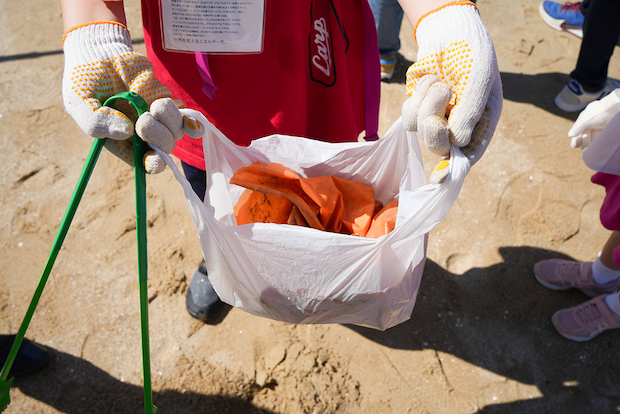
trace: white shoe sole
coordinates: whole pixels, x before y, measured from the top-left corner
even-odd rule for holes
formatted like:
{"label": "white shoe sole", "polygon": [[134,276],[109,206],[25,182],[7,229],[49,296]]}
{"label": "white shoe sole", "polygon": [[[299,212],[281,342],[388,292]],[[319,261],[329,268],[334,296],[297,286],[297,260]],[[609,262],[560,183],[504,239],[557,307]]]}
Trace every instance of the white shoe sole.
{"label": "white shoe sole", "polygon": [[542,1],[539,6],[539,14],[543,21],[549,26],[554,29],[558,31],[565,31],[574,35],[577,37],[582,38],[583,36],[583,30],[576,28],[568,28],[562,27],[566,20],[552,18],[544,9]]}
{"label": "white shoe sole", "polygon": [[583,38],[583,29],[567,28],[563,28],[563,30],[567,32],[572,34],[581,39]]}

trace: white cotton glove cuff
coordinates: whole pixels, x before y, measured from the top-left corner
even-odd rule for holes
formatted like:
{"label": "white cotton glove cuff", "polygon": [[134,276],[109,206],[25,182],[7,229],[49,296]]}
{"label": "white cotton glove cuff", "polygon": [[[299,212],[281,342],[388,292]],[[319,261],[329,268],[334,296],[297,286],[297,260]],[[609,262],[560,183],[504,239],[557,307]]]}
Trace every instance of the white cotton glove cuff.
{"label": "white cotton glove cuff", "polygon": [[[422,17],[416,25],[415,35],[418,46],[418,61],[415,66],[421,72],[435,75],[450,86],[454,94],[450,102],[448,122],[451,133],[450,137],[451,143],[461,148],[469,143],[474,129],[486,105],[493,88],[499,86],[497,93],[501,94],[501,82],[492,40],[475,6],[470,2],[463,1],[449,4]],[[501,102],[499,110],[492,111],[498,118],[501,111]],[[408,76],[408,90],[410,81],[413,77]]]}
{"label": "white cotton glove cuff", "polygon": [[130,36],[125,27],[119,23],[111,22],[102,22],[77,27],[70,30],[65,34],[63,48],[65,56],[65,61],[62,85],[62,94],[66,110],[87,135],[97,138],[109,138],[119,140],[130,138],[133,134],[134,128],[132,122],[120,112],[110,108],[102,108],[100,99],[108,97],[104,94],[119,85],[113,85],[111,80],[110,85],[98,88],[101,96],[97,97],[82,88],[84,82],[82,77],[95,75],[104,78],[106,68],[99,62],[109,62],[110,70],[119,70],[121,67],[112,67],[119,63],[114,58],[133,53]]}
{"label": "white cotton glove cuff", "polygon": [[584,149],[589,146],[599,133],[603,130],[613,117],[617,114],[620,109],[620,98],[618,95],[618,89],[599,100],[591,102],[579,115],[577,119],[568,133],[573,148],[580,148]]}

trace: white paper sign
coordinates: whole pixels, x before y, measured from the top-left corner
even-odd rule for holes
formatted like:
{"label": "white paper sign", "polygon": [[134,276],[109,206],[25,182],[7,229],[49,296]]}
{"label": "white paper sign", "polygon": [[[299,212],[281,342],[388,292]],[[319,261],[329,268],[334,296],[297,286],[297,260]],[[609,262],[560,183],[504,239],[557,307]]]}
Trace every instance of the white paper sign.
{"label": "white paper sign", "polygon": [[161,0],[162,27],[163,45],[165,50],[182,51],[197,51],[215,53],[260,53],[262,49],[264,30],[264,0]]}

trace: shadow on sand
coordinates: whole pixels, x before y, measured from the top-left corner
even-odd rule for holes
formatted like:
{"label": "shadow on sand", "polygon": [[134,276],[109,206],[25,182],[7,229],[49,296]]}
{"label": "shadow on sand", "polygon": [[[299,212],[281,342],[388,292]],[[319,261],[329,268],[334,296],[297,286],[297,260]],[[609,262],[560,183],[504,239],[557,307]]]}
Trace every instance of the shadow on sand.
{"label": "shadow on sand", "polygon": [[570,75],[556,72],[543,73],[532,75],[502,72],[501,76],[503,88],[504,99],[521,103],[528,103],[533,105],[552,114],[574,121],[579,114],[579,111],[571,113],[565,112],[557,108],[554,102],[555,97],[570,80]]}
{"label": "shadow on sand", "polygon": [[387,347],[414,351],[429,348],[451,354],[476,366],[521,383],[535,385],[544,396],[540,398],[484,407],[481,413],[601,413],[615,412],[620,404],[620,331],[605,332],[590,342],[578,343],[562,338],[555,330],[550,321],[552,314],[560,309],[576,305],[589,299],[578,290],[560,292],[546,289],[535,280],[532,270],[537,261],[552,258],[572,259],[555,252],[531,247],[504,247],[499,250],[505,262],[485,268],[473,268],[461,275],[453,274],[431,261],[427,261],[416,305],[410,320],[383,332],[351,325],[347,327],[372,340]]}
{"label": "shadow on sand", "polygon": [[[143,387],[122,382],[86,360],[47,347],[52,356],[50,365],[39,373],[15,379],[13,386],[26,395],[44,403],[62,413],[71,414],[110,414],[132,414],[144,412]],[[262,409],[241,398],[221,395],[207,395],[188,391],[184,393],[174,390],[153,391],[153,402],[157,407],[157,411],[162,413],[205,414],[217,413],[236,414],[275,414],[271,411]]]}

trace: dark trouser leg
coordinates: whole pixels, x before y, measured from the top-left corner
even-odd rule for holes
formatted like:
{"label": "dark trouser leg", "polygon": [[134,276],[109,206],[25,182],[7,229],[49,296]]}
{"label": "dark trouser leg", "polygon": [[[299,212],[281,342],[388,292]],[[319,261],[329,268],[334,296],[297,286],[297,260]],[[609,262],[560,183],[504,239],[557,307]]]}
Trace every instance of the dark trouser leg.
{"label": "dark trouser leg", "polygon": [[182,162],[182,166],[186,179],[188,180],[194,191],[199,197],[203,202],[206,190],[206,173],[205,171]]}
{"label": "dark trouser leg", "polygon": [[620,35],[620,0],[587,0],[581,6],[585,16],[582,43],[576,67],[570,76],[581,84],[586,91],[594,92],[602,89],[606,83],[609,62]]}
{"label": "dark trouser leg", "polygon": [[374,16],[378,37],[379,53],[381,58],[394,54],[400,49],[400,42],[399,35],[404,12],[399,4],[396,0],[369,0],[369,4]]}

